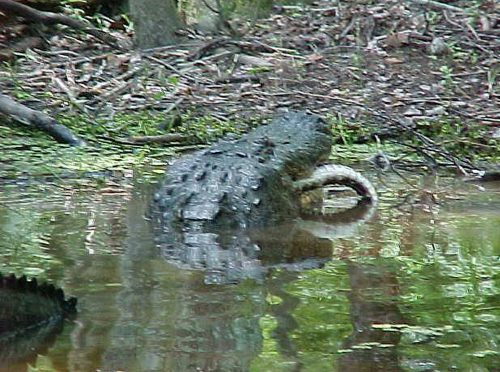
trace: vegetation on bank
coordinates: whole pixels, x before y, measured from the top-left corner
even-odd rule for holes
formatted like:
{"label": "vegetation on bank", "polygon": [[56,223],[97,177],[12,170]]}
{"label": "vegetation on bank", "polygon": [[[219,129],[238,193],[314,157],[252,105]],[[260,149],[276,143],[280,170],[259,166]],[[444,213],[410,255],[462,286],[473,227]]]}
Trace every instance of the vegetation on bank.
{"label": "vegetation on bank", "polygon": [[[58,121],[69,128],[89,144],[85,147],[73,147],[63,144],[57,144],[48,136],[41,132],[34,130],[30,132],[21,126],[16,127],[0,125],[2,156],[0,170],[0,178],[7,180],[30,177],[67,177],[76,178],[99,174],[105,175],[111,172],[146,167],[150,173],[162,173],[168,158],[180,153],[202,147],[224,136],[237,136],[262,122],[262,118],[256,117],[246,122],[224,121],[208,116],[198,117],[188,114],[180,116],[172,115],[166,117],[163,113],[150,110],[135,113],[118,113],[110,120],[101,118],[94,123],[82,114],[58,116]],[[433,122],[427,121],[418,122],[417,127],[422,133],[433,139],[440,148],[460,158],[468,159],[478,164],[495,163],[500,162],[500,154],[495,140],[484,135],[484,127],[461,123],[459,119],[441,118]],[[336,143],[331,157],[335,161],[354,162],[365,161],[376,153],[382,151],[391,159],[397,160],[401,154],[401,146],[422,146],[418,139],[410,135],[397,137],[381,143],[373,139],[373,130],[358,122],[354,122],[336,117],[330,116],[326,118],[332,123],[332,134]],[[140,144],[127,143],[127,139],[148,136],[160,136],[168,133],[177,133],[187,136],[184,142]],[[431,165],[422,160],[422,154],[415,154],[411,156],[405,156],[405,161],[413,161],[417,171]]]}
{"label": "vegetation on bank", "polygon": [[[72,147],[68,145],[55,143],[48,135],[36,130],[28,131],[22,126],[15,127],[0,125],[1,147],[4,151],[1,159],[0,176],[3,180],[42,176],[61,176],[75,178],[98,174],[103,174],[146,166],[154,173],[163,172],[167,159],[179,152],[197,148],[229,133],[241,133],[243,129],[239,124],[219,121],[210,117],[193,117],[189,114],[183,115],[181,119],[175,117],[165,117],[162,113],[147,111],[142,112],[118,114],[110,120],[101,119],[93,122],[83,115],[65,116],[58,117],[58,121],[66,126],[88,143],[86,147]],[[159,136],[173,131],[185,135],[187,139],[186,143],[156,144],[139,144],[127,143],[127,139],[145,136]]]}

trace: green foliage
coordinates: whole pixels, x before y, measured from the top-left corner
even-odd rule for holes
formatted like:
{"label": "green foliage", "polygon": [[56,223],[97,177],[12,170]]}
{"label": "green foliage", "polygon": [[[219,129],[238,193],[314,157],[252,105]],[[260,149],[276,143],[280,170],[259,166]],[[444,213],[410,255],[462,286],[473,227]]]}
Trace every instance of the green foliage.
{"label": "green foliage", "polygon": [[2,70],[8,73],[8,78],[10,83],[13,87],[11,94],[15,99],[22,100],[27,99],[31,97],[30,93],[26,92],[23,87],[23,84],[21,80],[18,76],[16,67],[14,62],[4,62],[1,66]]}
{"label": "green foliage", "polygon": [[61,4],[65,13],[74,18],[81,21],[85,21],[85,11],[79,7],[73,6],[76,5],[80,6],[87,0],[61,0]]}
{"label": "green foliage", "polygon": [[30,130],[25,127],[9,127],[0,125],[2,160],[6,165],[0,169],[0,178],[13,179],[22,176],[62,176],[83,177],[87,174],[98,172],[121,171],[147,166],[154,173],[163,168],[165,163],[163,159],[174,154],[176,147],[153,144],[141,146],[129,146],[114,142],[110,139],[125,139],[129,137],[162,135],[173,131],[184,134],[197,143],[211,142],[229,133],[240,133],[244,129],[233,122],[218,120],[212,117],[196,117],[189,113],[180,117],[166,117],[160,112],[142,111],[134,113],[118,113],[111,120],[102,118],[94,121],[84,115],[63,115],[55,118],[62,124],[87,141],[91,145],[83,148],[75,148],[55,143],[53,139],[40,131]]}
{"label": "green foliage", "polygon": [[430,137],[440,146],[453,154],[475,160],[494,162],[500,160],[500,152],[497,141],[488,134],[488,128],[472,122],[465,123],[460,118],[447,117],[443,117],[434,121],[418,121],[417,128],[421,133]]}
{"label": "green foliage", "polygon": [[444,65],[439,68],[442,75],[442,80],[441,82],[443,86],[449,89],[453,88],[454,84],[454,81],[452,76],[453,70],[453,69],[448,66]]}
{"label": "green foliage", "polygon": [[261,73],[271,72],[273,70],[269,67],[261,66],[257,67],[253,67],[247,70],[249,74],[257,75]]}
{"label": "green foliage", "polygon": [[[417,122],[417,130],[435,141],[436,145],[459,157],[463,157],[473,160],[494,163],[500,161],[500,152],[497,141],[488,134],[489,128],[474,122],[465,122],[460,118],[448,116],[444,116],[435,120],[421,120]],[[332,125],[332,133],[335,139],[339,139],[344,146],[334,145],[335,158],[345,156],[354,159],[361,157],[367,158],[377,151],[379,146],[375,149],[373,144],[360,146],[355,144],[361,138],[368,138],[377,129],[358,122],[352,122],[340,117],[331,116],[326,118]],[[394,144],[384,143],[382,147],[390,153],[398,153]],[[403,140],[412,142],[417,145],[422,145],[416,137],[405,137]]]}
{"label": "green foliage", "polygon": [[195,118],[188,113],[183,119],[185,125],[179,130],[183,133],[195,136],[204,142],[211,142],[229,133],[241,134],[243,132],[244,128],[238,125],[237,123],[229,121],[222,121],[211,116],[204,116]]}
{"label": "green foliage", "polygon": [[359,137],[370,134],[370,130],[366,126],[361,123],[348,121],[342,117],[338,116],[328,115],[326,119],[332,126],[332,133],[335,138],[340,138],[343,144],[348,145],[352,145]]}

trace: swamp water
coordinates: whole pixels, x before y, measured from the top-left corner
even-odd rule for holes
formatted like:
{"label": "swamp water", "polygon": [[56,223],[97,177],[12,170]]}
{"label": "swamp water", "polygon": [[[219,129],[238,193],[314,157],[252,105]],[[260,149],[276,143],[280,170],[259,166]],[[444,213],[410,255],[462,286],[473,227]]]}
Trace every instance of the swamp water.
{"label": "swamp water", "polygon": [[[297,271],[270,269],[262,282],[247,280],[231,285],[206,285],[200,272],[179,269],[158,256],[148,221],[144,217],[153,186],[137,178],[106,183],[99,188],[69,181],[23,185],[2,185],[0,191],[0,272],[36,276],[62,286],[69,295],[77,296],[79,312],[76,321],[66,322],[63,332],[29,360],[31,370],[46,371],[450,371],[496,371],[500,365],[499,342],[500,316],[500,184],[477,186],[442,179],[428,188],[434,192],[406,192],[404,184],[398,192],[381,189],[380,204],[372,218],[331,239],[331,257],[319,268]],[[25,361],[0,365],[2,371],[28,370]]]}

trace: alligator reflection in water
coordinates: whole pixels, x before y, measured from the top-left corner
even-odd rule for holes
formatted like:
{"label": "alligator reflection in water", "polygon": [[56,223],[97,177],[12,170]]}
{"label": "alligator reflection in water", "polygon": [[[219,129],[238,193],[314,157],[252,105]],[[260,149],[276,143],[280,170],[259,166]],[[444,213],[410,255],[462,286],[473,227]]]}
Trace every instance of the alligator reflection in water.
{"label": "alligator reflection in water", "polygon": [[254,237],[260,236],[267,227],[285,225],[285,233],[280,235],[280,249],[274,243],[269,251],[283,253],[285,263],[290,257],[289,245],[297,246],[297,240],[303,239],[310,240],[306,233],[290,226],[290,222],[298,218],[305,210],[300,197],[304,191],[320,188],[326,184],[342,184],[352,188],[369,203],[375,203],[376,193],[368,180],[350,168],[337,165],[317,166],[330,156],[332,141],[329,125],[314,115],[292,112],[274,120],[271,124],[259,127],[236,141],[222,141],[209,148],[178,160],[169,168],[164,181],[155,195],[151,214],[156,236],[163,255],[167,260],[185,268],[200,268],[206,271],[205,283],[233,283],[245,278],[262,279],[264,270],[261,258],[267,255],[268,249],[256,243]]}
{"label": "alligator reflection in water", "polygon": [[[316,253],[325,262],[330,254],[334,258],[324,269],[299,272],[271,268],[260,283],[246,281],[236,285],[205,285],[203,271],[179,269],[159,257],[149,222],[143,218],[151,188],[139,182],[128,198],[115,194],[96,199],[94,190],[76,199],[73,192],[69,203],[66,197],[58,204],[47,206],[46,191],[34,194],[36,199],[15,210],[27,210],[24,221],[50,217],[50,248],[43,251],[65,266],[51,265],[57,269],[47,273],[51,278],[64,281],[67,290],[79,295],[79,326],[74,328],[72,334],[63,334],[37,366],[51,364],[56,370],[89,371],[101,370],[154,371],[190,370],[291,370],[293,365],[309,370],[355,370],[372,365],[380,370],[398,370],[400,363],[406,369],[446,370],[450,366],[463,370],[478,368],[494,370],[495,360],[480,357],[471,363],[471,339],[482,345],[496,345],[491,319],[496,290],[490,291],[495,271],[487,271],[498,243],[498,190],[494,199],[482,197],[471,203],[465,199],[438,215],[413,211],[409,214],[389,214],[383,209],[347,239],[333,239],[329,248],[319,236],[330,236],[335,225],[311,226],[309,221],[304,221],[306,231],[315,231],[310,242],[306,239],[295,247],[290,242],[288,258],[268,257],[273,245],[279,247],[279,236],[270,229],[268,236],[253,237],[267,248],[259,258],[267,266],[290,265],[294,257]],[[89,210],[101,213],[93,226],[96,232],[95,254],[87,254],[85,248],[75,249],[83,239]],[[423,328],[423,337],[404,328],[389,327],[401,331],[402,337],[393,332],[381,332],[380,327],[369,327],[374,323],[402,323],[399,308],[415,327]],[[429,341],[427,329],[443,329],[450,324],[453,328],[439,343],[457,345],[461,348],[442,348]],[[468,277],[478,278],[481,274],[480,288],[487,289],[485,297],[479,292],[467,296],[462,285]],[[26,263],[5,249],[2,265]],[[453,322],[464,310],[474,316],[474,322]],[[393,348],[378,347],[375,343],[398,344]],[[9,232],[5,228],[0,232],[9,241]],[[116,246],[121,246],[120,254],[111,254]],[[23,233],[33,227],[29,225],[17,232]],[[43,210],[43,214],[35,214],[34,207]],[[464,262],[457,259],[460,254],[466,255]],[[472,258],[481,262],[471,267]],[[349,349],[351,353],[341,354],[341,349]],[[308,248],[309,243],[317,245],[318,249]],[[381,251],[386,258],[375,258]],[[11,192],[6,198],[16,201]],[[394,259],[392,254],[399,254],[402,259]],[[337,259],[350,256],[350,261]],[[5,222],[5,210],[0,209]],[[112,247],[107,252],[100,247]]]}
{"label": "alligator reflection in water", "polygon": [[[292,337],[295,321],[292,313],[300,301],[281,289],[296,279],[299,274],[292,271],[271,269],[259,285],[251,281],[240,285],[205,285],[203,271],[183,270],[156,258],[154,254],[156,248],[152,242],[148,223],[142,219],[143,208],[141,198],[144,193],[138,191],[130,202],[126,220],[127,238],[123,243],[125,254],[116,258],[119,262],[117,267],[102,268],[103,260],[93,260],[89,257],[79,266],[80,270],[74,273],[74,280],[80,287],[83,279],[93,286],[102,278],[102,272],[118,274],[116,278],[106,278],[105,283],[118,281],[115,294],[100,295],[91,293],[81,299],[82,307],[79,318],[82,326],[69,362],[77,370],[128,370],[181,371],[202,370],[247,371],[256,358],[262,353],[264,336],[261,324],[262,319],[270,315],[279,323],[273,335],[283,356],[292,363],[298,363]],[[300,240],[294,243],[288,238],[284,257],[262,256],[263,264],[270,266],[281,266],[284,260],[288,269],[292,268],[294,259],[317,257],[317,262],[311,261],[310,267],[331,259],[333,247],[331,240],[315,237],[307,232],[302,234],[298,228],[295,236]],[[258,237],[258,243],[267,248],[263,252],[282,252],[284,247],[280,242],[283,230],[278,233],[270,228]],[[337,227],[336,237],[345,237],[359,234],[358,217],[354,211],[362,212],[351,209],[352,216],[344,214],[342,220],[351,219],[351,223],[329,224],[330,228]],[[281,298],[281,304],[270,305],[267,300],[269,295]],[[101,268],[92,271],[91,263]]]}
{"label": "alligator reflection in water", "polygon": [[[264,349],[264,338],[261,319],[271,316],[277,324],[270,335],[275,341],[279,357],[289,370],[300,370],[303,365],[292,336],[298,327],[294,314],[301,302],[299,298],[284,289],[298,279],[300,273],[283,270],[274,271],[259,285],[247,287],[206,285],[202,283],[200,275],[185,276],[182,282],[172,283],[168,274],[162,274],[169,279],[151,285],[147,276],[153,272],[149,266],[151,262],[132,261],[123,263],[125,285],[119,294],[116,303],[121,314],[107,335],[110,343],[102,357],[100,368],[106,370],[202,371],[248,371]],[[396,301],[397,293],[387,293],[387,286],[398,289],[395,275],[376,259],[374,264],[347,263],[347,274],[353,287],[348,296],[353,324],[353,333],[343,345],[344,349],[351,348],[351,353],[341,356],[338,360],[339,370],[358,371],[399,371],[399,361],[396,348],[400,335],[371,328],[372,323],[402,324],[401,316]],[[375,343],[394,346],[389,348],[377,347]],[[274,297],[273,305],[268,302],[269,295]],[[332,324],[337,323],[337,317],[332,317]],[[365,349],[356,349],[357,344]],[[81,345],[89,343],[82,340]]]}

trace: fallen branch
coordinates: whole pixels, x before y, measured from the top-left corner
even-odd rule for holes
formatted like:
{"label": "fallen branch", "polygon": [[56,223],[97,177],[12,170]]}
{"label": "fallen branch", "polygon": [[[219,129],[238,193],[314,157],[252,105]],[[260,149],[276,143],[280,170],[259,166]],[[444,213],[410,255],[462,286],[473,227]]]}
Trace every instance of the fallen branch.
{"label": "fallen branch", "polygon": [[210,53],[210,51],[227,45],[236,47],[240,50],[255,53],[261,53],[259,52],[271,53],[276,51],[276,49],[263,43],[258,42],[246,41],[242,41],[231,39],[227,37],[222,37],[211,41],[202,46],[193,52],[190,53],[186,58],[187,61],[193,61],[198,60]]}
{"label": "fallen branch", "polygon": [[70,129],[63,125],[58,123],[55,119],[42,112],[31,109],[26,106],[16,102],[7,96],[0,94],[0,113],[10,116],[18,122],[25,125],[39,129],[47,133],[57,141],[62,143],[66,143],[75,146],[84,146],[85,142],[81,139],[72,133]]}
{"label": "fallen branch", "polygon": [[496,182],[500,181],[500,164],[499,164],[495,166],[494,166],[489,169],[475,171],[471,176],[464,178],[464,181],[469,182]]}
{"label": "fallen branch", "polygon": [[115,37],[101,30],[91,27],[85,23],[62,14],[50,12],[40,11],[31,7],[12,0],[0,0],[0,11],[9,14],[9,13],[14,14],[26,19],[40,22],[46,24],[62,24],[77,30],[79,30],[89,34],[110,45],[116,46],[117,40]]}
{"label": "fallen branch", "polygon": [[442,3],[437,1],[429,0],[410,0],[414,3],[422,5],[427,5],[432,8],[444,10],[449,10],[464,13],[464,10],[458,7],[456,7],[452,5]]}

